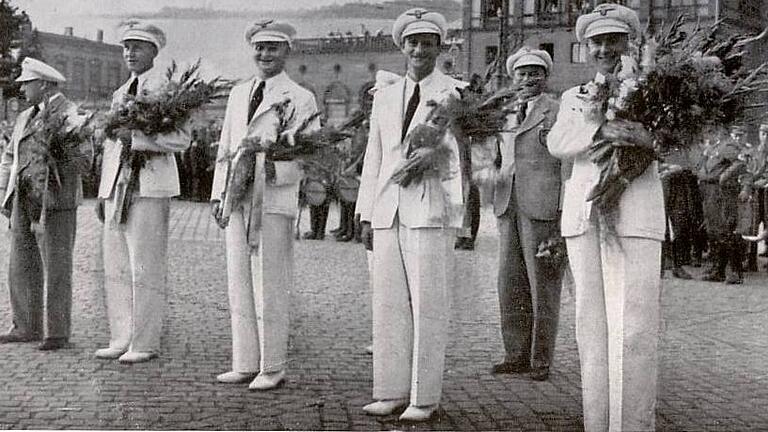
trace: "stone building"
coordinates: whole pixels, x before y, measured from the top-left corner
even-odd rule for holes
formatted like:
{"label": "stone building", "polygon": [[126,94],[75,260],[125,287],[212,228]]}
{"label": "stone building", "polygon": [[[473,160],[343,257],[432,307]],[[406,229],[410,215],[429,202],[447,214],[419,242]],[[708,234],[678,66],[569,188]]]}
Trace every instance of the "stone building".
{"label": "stone building", "polygon": [[122,46],[103,42],[103,31],[98,31],[94,40],[74,36],[72,27],[66,27],[64,34],[38,32],[38,41],[42,50],[43,60],[58,69],[67,77],[67,81],[62,87],[63,93],[73,100],[91,106],[105,106],[109,104],[113,91],[119,87],[128,77],[129,73],[125,67],[122,57]]}
{"label": "stone building", "polygon": [[[393,41],[391,35],[380,34],[376,35],[328,37],[296,40],[287,69],[288,74],[300,83],[314,92],[318,103],[329,122],[338,123],[358,107],[358,91],[363,84],[374,79],[376,70],[384,70],[400,74],[405,74],[406,64],[403,55]],[[449,73],[458,70],[463,59],[460,42],[455,36],[461,31],[457,28],[450,33],[443,47],[443,53],[438,61],[438,67]]]}
{"label": "stone building", "polygon": [[[544,49],[552,55],[554,62],[554,70],[549,82],[551,91],[559,93],[568,88],[591,79],[592,69],[587,63],[586,44],[579,44],[573,32],[573,27],[579,15],[591,11],[594,5],[606,2],[602,0],[509,0],[509,12],[501,12],[502,0],[463,0],[464,51],[466,55],[464,63],[465,77],[475,73],[483,74],[495,58],[499,45],[500,17],[506,16],[509,35],[507,46],[510,53],[522,45]],[[659,25],[675,18],[682,13],[686,14],[692,26],[698,19],[703,25],[722,18],[729,31],[741,33],[758,33],[768,25],[768,2],[760,0],[620,0],[616,2],[637,10],[643,24]],[[755,47],[749,57],[755,61],[768,61],[768,44],[763,41]]]}

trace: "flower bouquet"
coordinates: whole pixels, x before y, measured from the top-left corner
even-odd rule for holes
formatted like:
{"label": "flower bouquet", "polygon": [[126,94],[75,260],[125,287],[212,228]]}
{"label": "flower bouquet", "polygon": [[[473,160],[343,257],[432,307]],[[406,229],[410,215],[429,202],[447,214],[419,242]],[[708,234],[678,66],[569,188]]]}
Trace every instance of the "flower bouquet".
{"label": "flower bouquet", "polygon": [[605,217],[614,215],[621,195],[632,181],[643,173],[659,156],[673,147],[686,148],[700,141],[705,125],[727,125],[750,114],[751,109],[758,106],[749,104],[749,97],[768,91],[765,63],[753,69],[742,65],[743,47],[754,40],[765,36],[765,32],[757,37],[720,37],[720,21],[707,28],[697,27],[687,34],[681,30],[685,19],[681,15],[668,27],[656,35],[642,35],[638,42],[631,44],[629,55],[623,57],[614,74],[580,87],[579,97],[586,101],[588,108],[583,114],[596,120],[622,120],[628,131],[639,137],[651,132],[647,139],[653,143],[653,147],[636,146],[631,143],[607,139],[598,133],[589,154],[590,158],[600,169],[600,178],[588,197]]}
{"label": "flower bouquet", "polygon": [[[102,126],[105,136],[115,139],[132,131],[139,131],[149,136],[172,133],[181,130],[194,111],[218,97],[224,96],[225,82],[219,78],[207,81],[199,77],[200,60],[179,74],[175,60],[165,73],[165,83],[159,88],[149,90],[145,89],[136,96],[127,95],[122,103],[114,107],[105,115]],[[120,193],[116,213],[119,223],[125,223],[133,196],[133,192],[138,186],[140,171],[156,153],[148,151],[132,151],[129,146],[124,145],[120,154],[121,164],[130,170],[128,185]]]}
{"label": "flower bouquet", "polygon": [[74,164],[79,172],[86,172],[91,159],[84,147],[89,145],[90,125],[92,114],[79,115],[75,107],[66,103],[56,103],[55,99],[46,105],[30,127],[30,136],[19,148],[19,161],[20,170],[18,175],[20,188],[24,189],[33,202],[35,216],[32,218],[39,229],[44,229],[48,204],[53,200],[53,193],[62,188],[62,176],[65,164]]}
{"label": "flower bouquet", "polygon": [[246,135],[239,146],[232,152],[224,156],[224,160],[229,164],[225,189],[222,198],[222,211],[221,220],[217,221],[221,227],[226,227],[235,206],[242,203],[257,176],[261,176],[264,171],[264,153],[277,146],[280,136],[286,129],[292,115],[289,111],[290,105],[290,100],[286,99],[273,104],[250,121]]}
{"label": "flower bouquet", "polygon": [[215,98],[224,96],[225,82],[219,78],[207,81],[199,77],[200,60],[180,73],[175,62],[168,68],[165,75],[166,81],[160,88],[150,91],[144,90],[136,96],[127,95],[124,102],[110,111],[104,121],[104,131],[109,138],[116,139],[120,130],[137,130],[149,135],[172,133],[181,130],[193,112],[211,101]]}
{"label": "flower bouquet", "polygon": [[434,174],[441,178],[446,177],[449,173],[449,165],[452,150],[445,145],[443,138],[449,129],[451,117],[447,105],[443,105],[431,100],[426,103],[431,107],[431,111],[424,122],[416,125],[409,131],[404,140],[407,150],[408,158],[396,169],[391,178],[393,182],[401,186],[406,187],[412,183],[421,181],[424,175]]}
{"label": "flower bouquet", "polygon": [[481,139],[496,135],[504,130],[508,115],[513,111],[512,105],[519,97],[519,93],[523,88],[519,86],[510,86],[499,90],[489,96],[476,93],[467,88],[458,90],[460,98],[452,97],[448,100],[450,115],[453,119],[454,125],[464,136],[477,139]]}

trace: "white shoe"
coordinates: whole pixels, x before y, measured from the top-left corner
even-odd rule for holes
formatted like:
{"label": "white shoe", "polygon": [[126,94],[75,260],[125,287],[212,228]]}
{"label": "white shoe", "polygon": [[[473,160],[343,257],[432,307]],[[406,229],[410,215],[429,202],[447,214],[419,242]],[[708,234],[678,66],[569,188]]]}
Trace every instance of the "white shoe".
{"label": "white shoe", "polygon": [[126,349],[109,347],[107,348],[98,349],[94,354],[96,358],[103,359],[116,359],[128,351]]}
{"label": "white shoe", "polygon": [[131,364],[138,363],[146,362],[158,356],[158,354],[153,352],[146,352],[128,351],[119,357],[118,361],[121,363]]}
{"label": "white shoe", "polygon": [[422,406],[418,406],[410,405],[403,413],[399,418],[401,421],[414,422],[421,422],[429,420],[436,411],[439,405],[435,404],[434,405]]}
{"label": "white shoe", "polygon": [[285,371],[281,369],[281,371],[270,373],[259,373],[253,381],[249,384],[249,390],[259,391],[268,390],[276,388],[284,383]]}
{"label": "white shoe", "polygon": [[372,355],[373,353],[373,345],[369,345],[365,347],[365,350],[367,354]]}
{"label": "white shoe", "polygon": [[408,403],[408,399],[403,398],[401,399],[391,399],[381,400],[368,404],[363,407],[363,410],[366,414],[376,416],[385,416],[391,414],[398,409],[404,406]]}
{"label": "white shoe", "polygon": [[230,371],[218,375],[216,378],[218,382],[222,383],[235,384],[248,382],[252,380],[257,376],[257,372],[240,372]]}

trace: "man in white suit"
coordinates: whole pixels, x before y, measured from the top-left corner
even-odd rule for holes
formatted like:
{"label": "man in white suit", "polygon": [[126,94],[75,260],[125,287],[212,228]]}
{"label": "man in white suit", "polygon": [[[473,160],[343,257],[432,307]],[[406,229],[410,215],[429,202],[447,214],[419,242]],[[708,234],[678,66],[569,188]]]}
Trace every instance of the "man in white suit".
{"label": "man in white suit", "polygon": [[418,150],[410,152],[403,140],[409,131],[426,120],[434,102],[440,102],[457,91],[463,83],[445,75],[434,67],[447,29],[444,17],[438,13],[418,8],[403,13],[394,23],[393,38],[407,59],[407,75],[375,93],[371,116],[369,136],[356,210],[361,216],[362,230],[367,242],[373,241],[373,341],[374,371],[373,398],[377,400],[363,408],[369,415],[388,415],[404,406],[409,405],[400,418],[407,421],[425,421],[437,410],[441,394],[449,309],[449,294],[455,229],[461,227],[463,215],[463,201],[457,141],[451,133],[445,134],[442,144],[451,150],[449,178],[427,175],[404,188],[392,181],[392,174],[408,159],[419,159],[423,154]]}
{"label": "man in white suit", "polygon": [[[166,300],[167,248],[171,198],[180,194],[178,171],[173,153],[184,151],[190,144],[189,135],[184,131],[149,136],[138,130],[127,130],[120,133],[118,139],[105,141],[101,176],[98,197],[103,205],[104,225],[103,248],[105,272],[105,288],[107,311],[111,336],[109,346],[95,351],[96,358],[109,359],[119,358],[121,363],[135,363],[148,361],[158,355]],[[131,21],[126,27],[121,38],[125,63],[131,74],[129,80],[113,93],[113,106],[122,103],[127,96],[152,91],[164,82],[163,73],[154,69],[154,58],[165,43],[165,36],[162,30],[152,24]],[[127,163],[121,162],[122,152],[146,152],[147,161],[137,174]],[[130,183],[137,180],[139,185],[131,191]]]}
{"label": "man in white suit", "polygon": [[[634,431],[655,430],[658,334],[660,321],[660,257],[665,228],[665,218],[662,187],[655,161],[635,180],[622,179],[626,188],[619,200],[614,229],[606,227],[599,216],[597,207],[585,199],[599,177],[599,167],[591,161],[588,151],[595,140],[604,139],[630,146],[651,147],[653,138],[639,124],[618,120],[602,120],[590,114],[591,106],[585,86],[577,86],[563,94],[557,119],[548,136],[548,149],[554,156],[564,160],[573,159],[573,172],[565,187],[561,231],[566,240],[570,264],[575,284],[576,334],[580,358],[583,394],[584,425],[587,431]],[[622,56],[628,52],[630,39],[638,35],[641,27],[636,12],[621,5],[605,3],[596,7],[593,12],[579,17],[574,30],[578,40],[587,43],[591,59],[597,70],[595,81],[603,79],[614,71]]]}
{"label": "man in white suit", "polygon": [[[293,227],[298,204],[299,183],[303,173],[296,161],[266,161],[274,169],[272,178],[264,182],[255,181],[242,203],[236,203],[226,223],[225,237],[227,252],[227,269],[232,332],[232,370],[217,376],[218,382],[237,383],[250,381],[249,390],[266,390],[274,388],[284,382],[287,364],[289,321],[289,301],[293,280]],[[277,104],[286,101],[287,135],[291,134],[318,111],[313,94],[289,78],[284,69],[291,47],[294,28],[287,24],[267,21],[252,25],[246,32],[246,41],[254,49],[255,77],[234,87],[229,95],[220,141],[211,197],[213,215],[220,224],[230,167],[226,156],[235,152],[248,132],[251,121],[256,122]],[[258,208],[251,205],[253,190],[263,186],[262,205]],[[274,131],[264,130],[275,126],[259,123],[251,128],[251,134],[268,135]],[[308,126],[308,131],[320,128],[317,118]],[[254,233],[253,224],[260,219],[260,227]],[[251,248],[255,239],[259,248]]]}

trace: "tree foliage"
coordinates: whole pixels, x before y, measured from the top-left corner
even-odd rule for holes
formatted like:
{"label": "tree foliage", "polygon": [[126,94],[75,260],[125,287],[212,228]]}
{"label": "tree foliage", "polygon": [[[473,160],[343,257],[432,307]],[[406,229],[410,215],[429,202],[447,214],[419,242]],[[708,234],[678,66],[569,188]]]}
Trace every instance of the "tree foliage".
{"label": "tree foliage", "polygon": [[[21,71],[20,65],[25,57],[30,56],[37,58],[41,58],[41,48],[38,41],[37,30],[33,30],[29,16],[6,0],[0,0],[0,84],[3,88],[5,97],[9,98],[18,96],[19,86],[13,81]],[[17,56],[13,54],[14,50],[18,50]]]}

